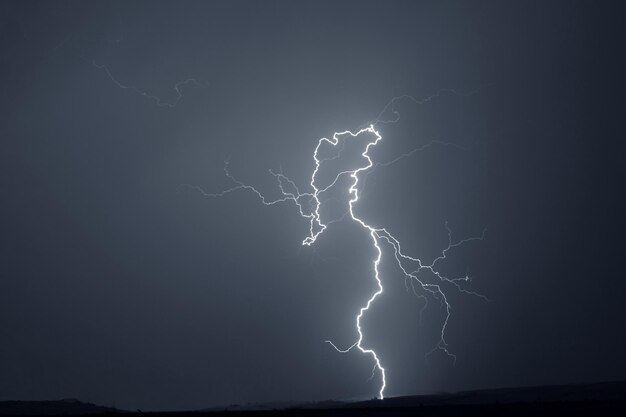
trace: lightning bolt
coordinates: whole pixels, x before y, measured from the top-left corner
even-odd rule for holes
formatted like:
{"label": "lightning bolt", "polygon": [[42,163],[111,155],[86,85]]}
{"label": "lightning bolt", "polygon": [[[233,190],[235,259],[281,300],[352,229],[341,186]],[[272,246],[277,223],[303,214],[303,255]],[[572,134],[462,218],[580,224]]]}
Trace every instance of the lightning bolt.
{"label": "lightning bolt", "polygon": [[[471,241],[483,239],[485,234],[453,242],[451,229],[445,224],[448,235],[448,245],[432,262],[428,263],[404,253],[399,240],[385,228],[374,227],[355,214],[354,207],[359,200],[359,189],[361,174],[366,178],[376,167],[388,166],[416,152],[434,144],[458,146],[450,143],[434,140],[421,147],[400,156],[386,163],[374,163],[369,154],[371,148],[375,146],[383,139],[375,127],[375,123],[355,132],[347,131],[334,133],[330,139],[324,138],[319,140],[313,152],[314,168],[309,184],[311,192],[301,192],[297,185],[281,171],[268,171],[276,180],[281,193],[279,198],[269,199],[254,187],[238,180],[230,173],[228,160],[224,165],[225,175],[234,183],[232,187],[218,193],[207,193],[200,187],[184,184],[208,197],[221,197],[239,190],[247,190],[255,193],[263,204],[269,206],[285,202],[294,202],[301,216],[309,220],[309,234],[301,243],[306,246],[311,246],[324,231],[333,223],[340,221],[347,216],[367,231],[377,254],[372,262],[377,289],[360,309],[355,319],[358,338],[350,347],[343,349],[330,340],[325,341],[339,352],[346,353],[356,348],[363,353],[372,357],[374,363],[372,378],[378,370],[381,380],[378,397],[384,399],[384,392],[387,385],[386,372],[377,353],[363,344],[364,335],[361,325],[363,317],[384,290],[379,270],[384,245],[391,248],[395,262],[403,274],[407,291],[411,289],[416,296],[424,301],[423,312],[428,304],[428,294],[437,300],[445,310],[445,316],[440,329],[439,340],[427,356],[436,351],[442,351],[456,363],[456,357],[448,348],[445,336],[452,309],[447,297],[445,286],[450,286],[460,292],[488,300],[485,296],[464,288],[463,284],[470,281],[469,276],[450,278],[442,274],[438,269],[438,264],[445,260],[451,250]],[[373,137],[366,144],[365,149],[361,154],[365,163],[357,168],[344,170],[338,173],[328,185],[319,186],[317,175],[321,166],[325,162],[339,158],[347,140],[363,136]],[[349,196],[348,211],[339,218],[323,222],[320,215],[320,208],[324,202],[319,197],[337,185],[342,177],[349,177],[352,182],[347,191]],[[377,121],[383,123],[396,123],[400,114],[394,109],[395,97],[378,116]],[[338,152],[332,157],[319,158],[319,150],[324,143],[338,148]],[[380,117],[390,107],[395,116],[393,120],[381,121]],[[417,103],[429,101],[441,93],[437,94]],[[426,274],[430,274],[430,280]]]}
{"label": "lightning bolt", "polygon": [[94,60],[91,61],[92,66],[105,72],[108,77],[119,89],[131,91],[145,98],[154,102],[159,107],[175,108],[183,96],[182,87],[192,84],[199,88],[204,88],[208,87],[208,82],[202,83],[194,78],[190,78],[177,82],[174,86],[174,90],[176,93],[176,98],[170,102],[164,100],[154,95],[140,89],[133,85],[127,85],[122,83],[115,78],[108,67],[103,64],[99,64]]}

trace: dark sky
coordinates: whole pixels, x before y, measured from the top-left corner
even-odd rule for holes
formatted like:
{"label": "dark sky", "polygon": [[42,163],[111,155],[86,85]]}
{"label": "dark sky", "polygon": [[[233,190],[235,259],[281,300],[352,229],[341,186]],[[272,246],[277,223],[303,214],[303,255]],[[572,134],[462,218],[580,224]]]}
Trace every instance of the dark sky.
{"label": "dark sky", "polygon": [[[484,241],[470,243],[451,253],[442,270],[454,276],[472,276],[468,288],[489,297],[490,302],[451,291],[452,314],[446,335],[450,350],[457,355],[456,366],[440,352],[424,357],[436,343],[443,310],[433,301],[419,322],[420,301],[406,291],[401,274],[389,261],[380,265],[385,291],[363,321],[367,345],[376,348],[388,372],[387,396],[495,387],[626,379],[625,280],[624,55],[623,13],[617,2],[391,1],[226,1],[204,2],[180,1],[2,1],[0,5],[0,190],[0,400],[75,398],[129,409],[190,409],[230,403],[365,398],[377,395],[379,376],[370,379],[372,359],[357,352],[338,354],[324,340],[348,347],[355,340],[354,315],[375,289],[371,264],[373,250],[366,234],[349,220],[333,224],[311,248],[300,246],[308,227],[292,203],[265,208],[251,192],[239,191],[220,198],[207,198],[181,184],[193,184],[215,193],[231,186],[221,169],[228,158],[232,174],[275,198],[279,195],[268,169],[282,169],[304,189],[313,168],[312,152],[318,139],[372,121],[393,96],[436,97],[420,105],[408,99],[396,101],[400,122],[378,126],[384,139],[371,155],[381,163],[438,139],[455,145],[433,145],[371,174],[358,207],[361,217],[393,231],[409,254],[431,261],[446,246],[446,220],[456,240],[486,232]],[[175,86],[192,76],[201,86],[191,83]]]}

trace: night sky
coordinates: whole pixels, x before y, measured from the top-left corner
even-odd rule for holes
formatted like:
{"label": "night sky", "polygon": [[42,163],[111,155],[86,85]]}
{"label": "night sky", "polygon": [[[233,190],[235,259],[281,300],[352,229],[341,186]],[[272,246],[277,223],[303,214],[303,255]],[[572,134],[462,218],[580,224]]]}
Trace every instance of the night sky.
{"label": "night sky", "polygon": [[[343,130],[356,130],[375,120],[393,97],[413,96],[395,101],[398,123],[376,125],[383,139],[370,155],[382,164],[420,147],[425,148],[371,173],[356,208],[363,219],[393,232],[407,253],[431,262],[447,244],[446,221],[455,241],[486,232],[483,241],[472,241],[450,252],[440,269],[451,276],[471,276],[467,286],[491,301],[450,290],[452,312],[445,338],[457,364],[440,351],[424,356],[436,345],[444,311],[433,299],[419,320],[423,302],[405,288],[403,276],[388,259],[380,264],[384,291],[364,318],[365,345],[376,349],[387,371],[387,397],[484,388],[626,379],[625,173],[624,102],[624,15],[617,2],[537,1],[379,1],[124,1],[1,1],[0,16],[0,400],[73,398],[130,409],[192,409],[234,403],[372,398],[381,384],[370,357],[355,351],[340,355],[325,340],[349,347],[356,339],[355,314],[375,290],[372,263],[375,253],[368,235],[349,219],[332,224],[311,247],[301,246],[309,227],[292,202],[265,207],[250,190],[239,190],[218,198],[206,197],[188,184],[216,194],[233,186],[222,170],[227,159],[233,175],[273,199],[281,196],[269,169],[284,172],[307,192],[317,140]],[[389,108],[380,118],[394,118]]]}

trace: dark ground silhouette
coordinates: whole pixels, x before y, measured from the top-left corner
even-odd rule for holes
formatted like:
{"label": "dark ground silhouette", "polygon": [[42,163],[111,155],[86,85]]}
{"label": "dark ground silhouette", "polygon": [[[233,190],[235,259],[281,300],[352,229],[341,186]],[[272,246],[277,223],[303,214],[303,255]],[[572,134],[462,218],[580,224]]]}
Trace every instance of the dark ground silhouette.
{"label": "dark ground silhouette", "polygon": [[148,415],[162,417],[187,416],[268,416],[272,415],[289,416],[474,416],[626,416],[626,381],[589,384],[512,388],[469,391],[447,394],[395,397],[382,400],[374,400],[358,402],[347,402],[333,401],[292,405],[272,403],[248,405],[244,406],[236,405],[198,411],[172,412],[133,412],[81,402],[77,400],[43,401],[10,401],[0,402],[0,415],[129,415]]}

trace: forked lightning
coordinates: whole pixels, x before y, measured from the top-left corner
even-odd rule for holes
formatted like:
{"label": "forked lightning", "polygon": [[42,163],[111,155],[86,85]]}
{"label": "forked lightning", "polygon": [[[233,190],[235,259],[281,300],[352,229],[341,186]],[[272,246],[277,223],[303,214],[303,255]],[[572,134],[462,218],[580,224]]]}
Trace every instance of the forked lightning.
{"label": "forked lightning", "polygon": [[[195,185],[191,187],[210,197],[221,197],[238,190],[248,190],[256,194],[264,205],[272,205],[289,201],[294,202],[303,218],[307,218],[309,222],[309,234],[301,244],[309,246],[333,223],[341,219],[323,222],[320,216],[320,208],[323,203],[319,196],[340,184],[341,177],[348,176],[351,180],[351,184],[347,191],[349,196],[349,209],[342,218],[348,215],[369,233],[377,254],[373,261],[374,275],[377,285],[377,290],[360,309],[355,319],[358,338],[351,346],[345,349],[340,348],[330,340],[325,341],[338,351],[344,353],[356,348],[372,357],[375,363],[373,373],[378,370],[381,380],[378,396],[382,399],[387,384],[385,368],[381,365],[381,360],[374,350],[363,346],[363,333],[360,321],[379,295],[383,293],[383,287],[379,272],[379,266],[383,253],[383,245],[387,244],[393,252],[395,261],[404,275],[406,288],[425,301],[422,311],[426,308],[429,294],[440,301],[445,308],[445,316],[440,331],[438,343],[429,353],[440,350],[456,361],[456,356],[448,350],[445,334],[451,312],[451,307],[442,285],[450,285],[459,291],[486,299],[483,295],[464,289],[463,284],[469,281],[469,276],[449,278],[438,272],[437,265],[446,258],[449,251],[456,247],[473,240],[483,240],[484,234],[452,243],[451,231],[446,223],[448,238],[448,246],[429,264],[417,258],[404,254],[399,241],[385,228],[375,228],[354,214],[354,206],[359,200],[359,175],[375,167],[369,153],[370,149],[378,144],[383,139],[373,124],[355,132],[347,131],[335,133],[330,139],[324,138],[319,140],[313,154],[315,167],[311,176],[310,184],[311,192],[301,192],[295,183],[281,172],[269,171],[276,179],[282,195],[279,199],[268,199],[254,187],[238,180],[230,173],[228,163],[224,167],[226,175],[236,185],[219,193],[207,193]],[[320,148],[325,143],[335,147],[342,142],[342,150],[346,140],[354,140],[364,136],[370,138],[363,152],[364,164],[354,169],[347,169],[339,172],[329,184],[322,187],[317,184],[317,175],[323,162],[339,158],[339,152],[333,157],[323,159],[318,156]],[[428,280],[422,276],[421,272],[428,272],[436,279]],[[386,166],[390,164],[377,163],[376,166]],[[402,156],[390,162],[396,162]]]}

